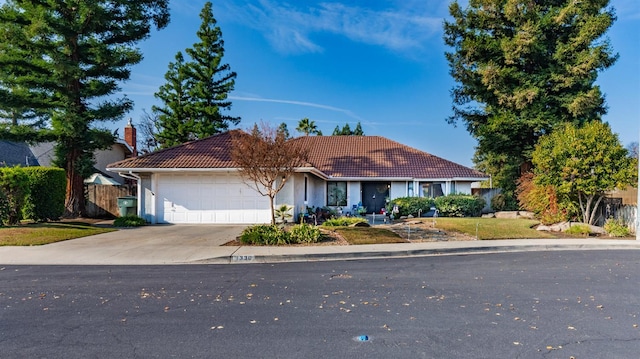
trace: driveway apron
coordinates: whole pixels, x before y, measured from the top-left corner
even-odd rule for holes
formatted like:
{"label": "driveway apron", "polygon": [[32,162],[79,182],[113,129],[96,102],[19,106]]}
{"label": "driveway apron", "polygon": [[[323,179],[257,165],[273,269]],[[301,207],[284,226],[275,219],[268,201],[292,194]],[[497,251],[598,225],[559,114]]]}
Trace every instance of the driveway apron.
{"label": "driveway apron", "polygon": [[0,247],[0,264],[63,264],[67,265],[80,264],[174,264],[191,262],[209,258],[230,256],[238,247],[221,245],[236,238],[246,226],[236,225],[153,225],[127,229],[40,246],[26,247]]}

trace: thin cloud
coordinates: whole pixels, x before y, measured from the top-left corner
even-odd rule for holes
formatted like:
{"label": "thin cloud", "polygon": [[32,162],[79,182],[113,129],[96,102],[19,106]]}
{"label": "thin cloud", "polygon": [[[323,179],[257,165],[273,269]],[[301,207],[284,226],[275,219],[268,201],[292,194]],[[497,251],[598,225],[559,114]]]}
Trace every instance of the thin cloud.
{"label": "thin cloud", "polygon": [[274,103],[289,104],[294,105],[311,107],[323,109],[342,113],[346,115],[359,121],[362,121],[362,119],[351,111],[346,109],[320,104],[308,102],[289,100],[274,99],[253,97],[233,96],[229,96],[229,99],[234,100],[242,101],[265,102]]}
{"label": "thin cloud", "polygon": [[413,2],[409,2],[409,6],[397,4],[390,8],[380,10],[358,6],[353,6],[337,2],[323,2],[313,6],[298,8],[286,3],[267,0],[258,0],[254,3],[239,5],[229,1],[220,4],[229,20],[238,21],[261,32],[278,52],[295,54],[321,52],[324,48],[320,42],[313,39],[315,34],[330,34],[343,36],[355,42],[385,47],[390,50],[407,52],[424,49],[429,39],[442,32],[442,6],[424,5],[420,6]]}

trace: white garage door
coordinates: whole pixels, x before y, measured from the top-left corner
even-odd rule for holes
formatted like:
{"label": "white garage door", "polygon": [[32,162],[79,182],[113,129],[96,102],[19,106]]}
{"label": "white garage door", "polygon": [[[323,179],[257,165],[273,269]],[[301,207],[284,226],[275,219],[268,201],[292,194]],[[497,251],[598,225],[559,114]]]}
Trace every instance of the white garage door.
{"label": "white garage door", "polygon": [[230,174],[171,174],[171,175],[158,175],[157,211],[158,217],[164,223],[205,223],[238,224],[266,223],[270,222],[269,200],[241,181],[238,176]]}

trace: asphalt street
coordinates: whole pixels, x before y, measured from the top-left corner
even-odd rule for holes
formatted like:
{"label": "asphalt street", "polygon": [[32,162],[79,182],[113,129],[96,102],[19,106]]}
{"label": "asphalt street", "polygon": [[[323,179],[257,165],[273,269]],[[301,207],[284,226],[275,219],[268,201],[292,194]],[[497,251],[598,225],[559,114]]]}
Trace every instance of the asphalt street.
{"label": "asphalt street", "polygon": [[637,358],[640,351],[640,258],[637,251],[593,251],[534,252],[348,261],[234,265],[142,266],[0,266],[0,356],[4,358],[171,358],[373,358]]}

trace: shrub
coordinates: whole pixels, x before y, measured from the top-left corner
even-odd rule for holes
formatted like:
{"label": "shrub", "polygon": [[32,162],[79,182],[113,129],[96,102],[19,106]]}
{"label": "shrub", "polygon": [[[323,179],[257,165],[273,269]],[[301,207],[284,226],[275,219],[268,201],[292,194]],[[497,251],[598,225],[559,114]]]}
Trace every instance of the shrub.
{"label": "shrub", "polygon": [[297,224],[292,227],[289,231],[289,235],[291,243],[316,243],[320,240],[321,236],[321,232],[317,227],[306,224]]}
{"label": "shrub", "polygon": [[614,218],[608,218],[604,225],[604,229],[610,236],[615,237],[626,237],[630,235],[630,230],[622,221],[613,219]]}
{"label": "shrub", "polygon": [[455,195],[450,195],[438,197],[435,200],[435,205],[439,212],[439,215],[447,217],[466,217],[479,216],[485,204],[485,202],[483,198],[471,195],[457,194]]}
{"label": "shrub", "polygon": [[392,201],[386,209],[388,213],[392,213],[394,206],[397,206],[399,213],[395,214],[394,217],[406,216],[410,215],[414,216],[418,216],[419,213],[425,213],[429,211],[435,204],[434,198],[420,197],[402,197],[391,200]]}
{"label": "shrub", "polygon": [[278,220],[282,223],[286,223],[288,219],[293,217],[293,215],[290,211],[294,208],[293,207],[286,204],[282,204],[274,210],[274,214],[277,221]]}
{"label": "shrub", "polygon": [[570,209],[571,211],[570,201],[562,200],[562,196],[559,196],[555,187],[550,185],[537,185],[534,180],[534,176],[530,171],[519,178],[517,185],[517,198],[523,208],[534,213],[537,219],[546,225],[567,221],[570,217]]}
{"label": "shrub", "polygon": [[355,217],[340,217],[338,218],[333,218],[326,221],[321,225],[326,226],[349,226],[358,223],[367,223],[367,220],[363,218]]}
{"label": "shrub", "polygon": [[590,234],[591,232],[590,228],[588,225],[584,224],[574,224],[569,227],[565,232],[565,233],[573,235],[582,235],[586,236]]}
{"label": "shrub", "polygon": [[495,211],[509,211],[518,210],[518,204],[516,200],[512,196],[508,194],[501,193],[494,196],[491,200],[491,208]]}
{"label": "shrub", "polygon": [[23,168],[17,166],[11,167],[0,168],[0,190],[3,194],[0,197],[0,225],[8,224],[10,225],[17,224],[22,218],[22,213],[26,198],[29,193],[29,178]]}
{"label": "shrub", "polygon": [[117,227],[137,227],[142,226],[146,224],[146,222],[143,218],[139,217],[136,215],[126,215],[128,216],[119,217],[114,220],[114,226]]}
{"label": "shrub", "polygon": [[29,195],[27,196],[24,211],[24,217],[38,222],[43,221],[60,219],[64,212],[64,204],[66,192],[66,178],[65,171],[59,168],[33,167],[23,168],[29,177]]}
{"label": "shrub", "polygon": [[290,243],[290,236],[288,232],[286,232],[275,225],[256,225],[245,228],[240,236],[240,242],[244,244],[255,245],[269,245],[286,244]]}

